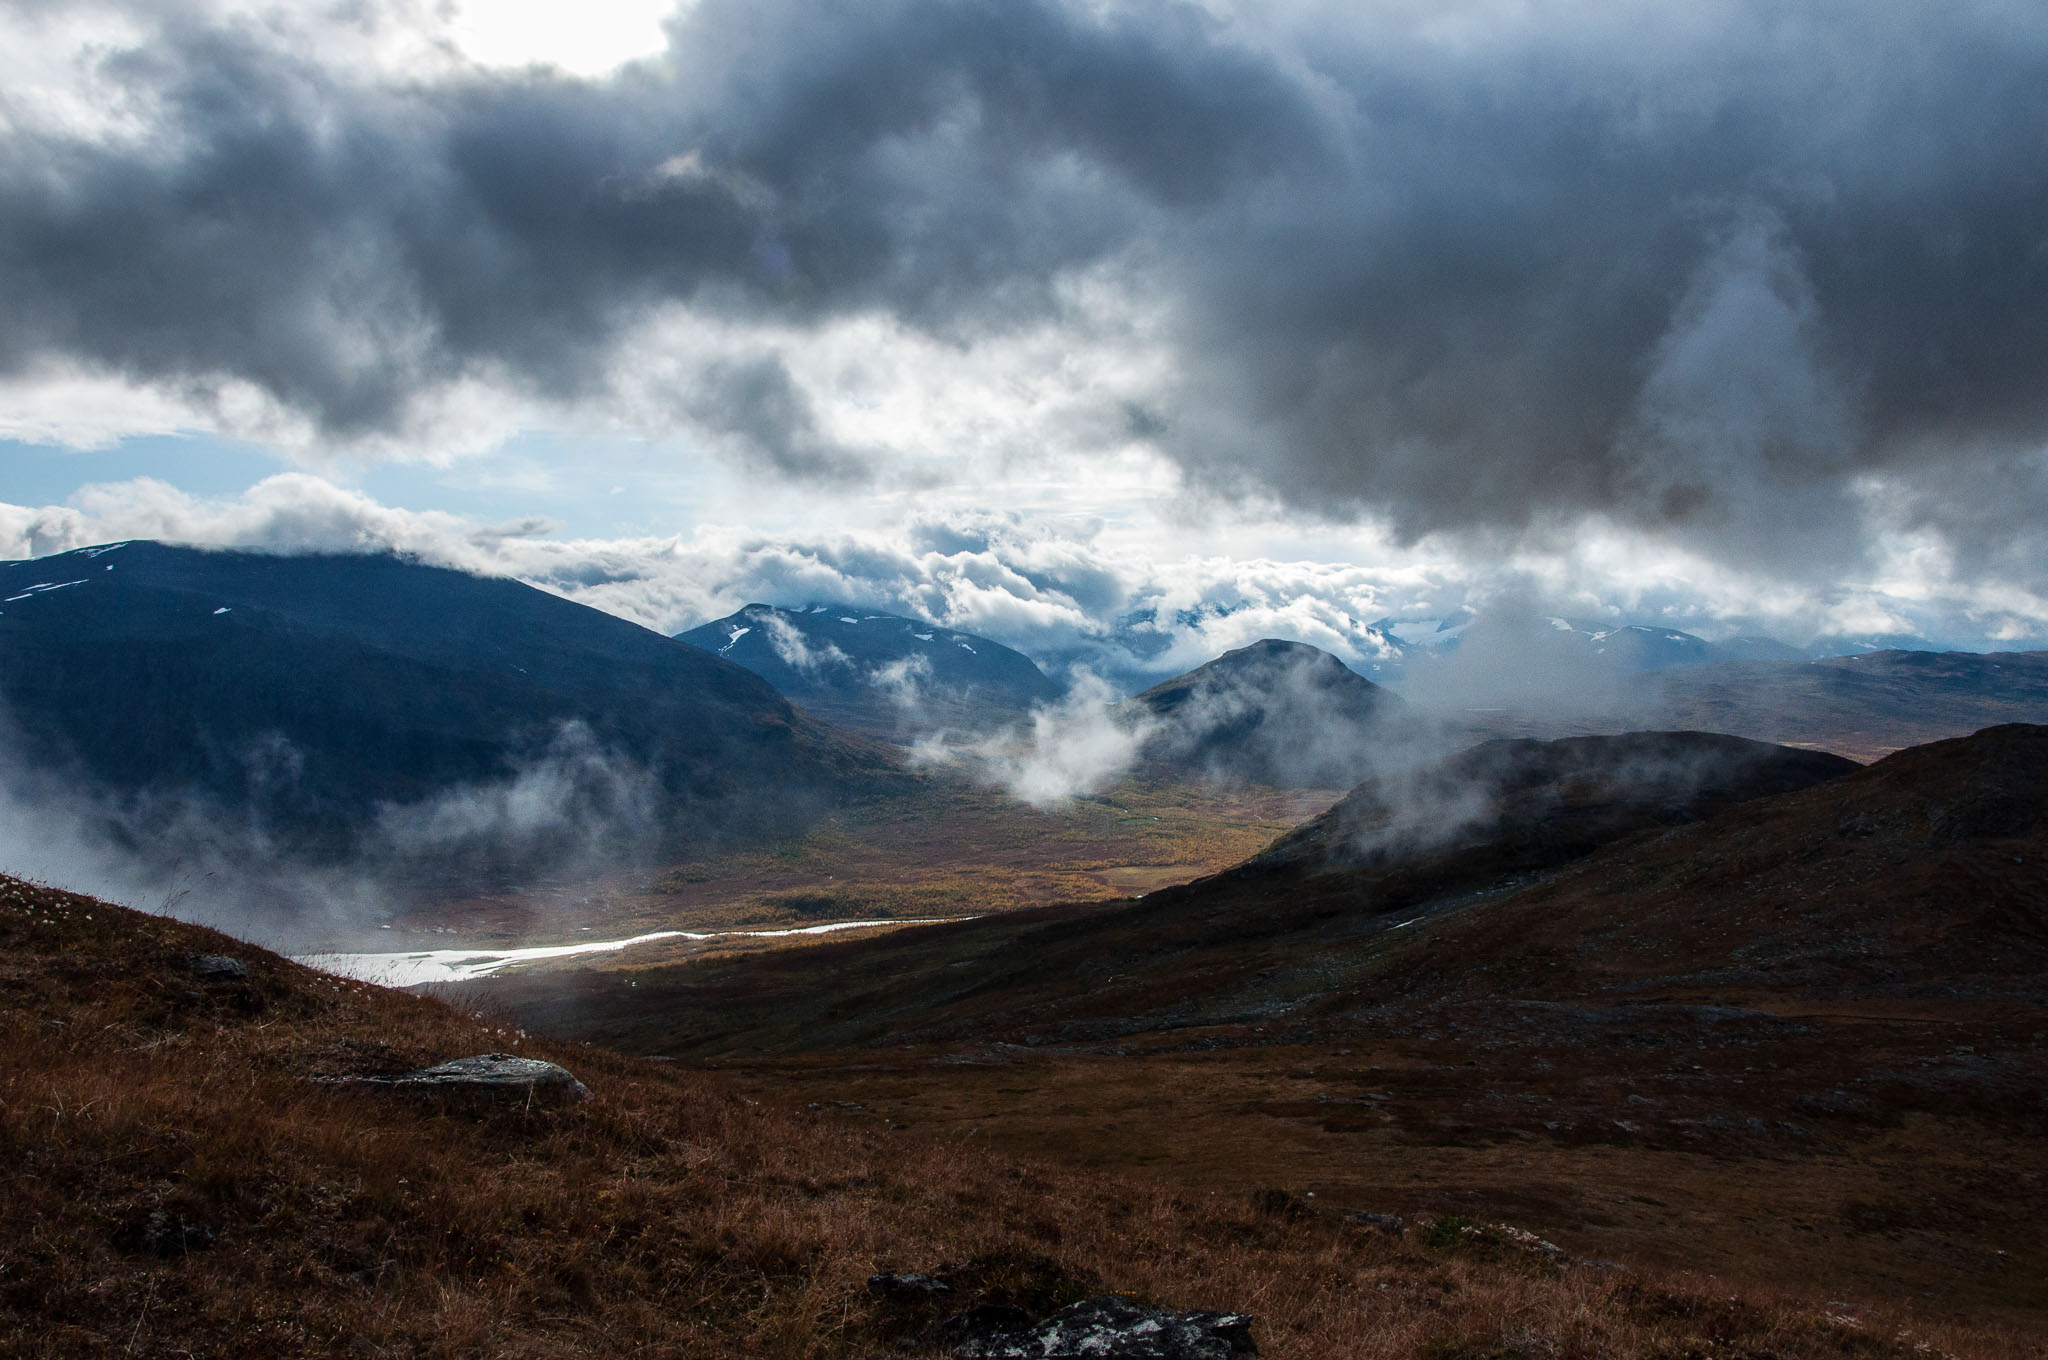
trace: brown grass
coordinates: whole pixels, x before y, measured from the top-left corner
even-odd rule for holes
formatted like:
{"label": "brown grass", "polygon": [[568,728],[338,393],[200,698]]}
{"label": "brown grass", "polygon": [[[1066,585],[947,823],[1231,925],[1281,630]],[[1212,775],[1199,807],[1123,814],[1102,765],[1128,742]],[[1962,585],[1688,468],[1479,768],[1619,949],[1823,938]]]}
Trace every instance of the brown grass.
{"label": "brown grass", "polygon": [[[1268,1196],[1262,1203],[1038,1164],[832,1111],[807,1111],[745,1096],[715,1077],[571,1045],[540,1044],[436,1002],[323,977],[216,934],[0,879],[0,1154],[9,1193],[0,1202],[0,1353],[24,1356],[468,1356],[641,1355],[835,1357],[918,1350],[927,1315],[875,1301],[862,1286],[875,1269],[942,1269],[967,1301],[1009,1299],[1040,1308],[1104,1287],[1171,1303],[1252,1310],[1266,1354],[1383,1357],[1813,1357],[2017,1354],[2023,1340],[1991,1329],[1935,1331],[1874,1310],[1852,1319],[1752,1290],[1735,1299],[1716,1284],[1561,1269],[1527,1252],[1477,1254],[1396,1240]],[[469,1052],[512,1047],[565,1061],[593,1088],[594,1099],[572,1107],[477,1110],[412,1104],[375,1091],[317,1086],[308,1076],[394,1069]],[[116,1247],[120,1228],[155,1209],[216,1230],[212,1249],[165,1261]],[[247,987],[196,984],[186,962],[196,952],[232,952],[251,966]]]}

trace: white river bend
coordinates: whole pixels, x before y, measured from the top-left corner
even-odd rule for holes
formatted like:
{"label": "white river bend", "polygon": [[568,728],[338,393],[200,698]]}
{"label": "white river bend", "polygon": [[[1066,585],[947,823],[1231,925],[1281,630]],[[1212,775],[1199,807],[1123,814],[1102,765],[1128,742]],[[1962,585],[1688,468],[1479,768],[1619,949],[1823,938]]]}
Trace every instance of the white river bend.
{"label": "white river bend", "polygon": [[699,941],[727,938],[777,938],[826,934],[850,929],[939,924],[971,917],[839,921],[801,927],[707,932],[664,930],[621,939],[510,949],[443,949],[372,953],[321,953],[296,956],[295,961],[319,970],[385,986],[402,987],[480,979],[523,964],[581,955],[618,952],[639,944],[668,939]]}

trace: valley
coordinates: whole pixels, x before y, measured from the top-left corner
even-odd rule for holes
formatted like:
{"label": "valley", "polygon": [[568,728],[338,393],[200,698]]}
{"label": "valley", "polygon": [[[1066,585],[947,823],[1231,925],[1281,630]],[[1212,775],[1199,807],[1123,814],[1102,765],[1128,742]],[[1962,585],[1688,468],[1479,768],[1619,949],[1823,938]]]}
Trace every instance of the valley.
{"label": "valley", "polygon": [[[931,1269],[979,1305],[1047,1309],[1101,1291],[1252,1310],[1273,1353],[1536,1359],[1504,1318],[1533,1314],[1574,1355],[1785,1357],[1862,1353],[2030,1354],[2048,1317],[2048,1179],[2037,1170],[2048,1121],[2048,655],[1883,653],[1824,660],[1704,660],[1620,673],[1570,706],[1464,705],[1456,691],[1401,696],[1301,643],[1258,642],[1113,704],[1033,701],[1044,674],[958,638],[925,714],[998,723],[978,731],[920,727],[874,678],[927,644],[912,620],[750,608],[713,628],[775,633],[751,664],[817,690],[838,728],[724,657],[529,590],[399,563],[194,557],[126,545],[76,588],[11,613],[2,682],[42,735],[10,773],[89,811],[109,852],[132,856],[205,820],[264,829],[222,840],[180,912],[288,943],[296,963],[201,929],[16,882],[0,1017],[24,1063],[0,1085],[0,1130],[43,1187],[0,1258],[0,1300],[73,1329],[51,1355],[102,1349],[110,1324],[187,1347],[224,1310],[251,1310],[318,1351],[304,1319],[413,1355],[435,1335],[516,1354],[507,1318],[551,1336],[584,1324],[660,1346],[816,1357],[935,1354],[938,1314],[862,1290],[868,1274]],[[462,1050],[553,1054],[595,1092],[588,1113],[435,1108],[429,1134],[292,1082],[383,1082]],[[181,1265],[175,1302],[125,1246],[138,1213],[205,1225],[235,1265]],[[201,1092],[223,1070],[262,1095],[257,1180],[219,1169],[234,1139]],[[654,1202],[672,1225],[660,1255],[570,1264],[582,1254]],[[492,1164],[539,1178],[513,1226],[492,1206]],[[219,953],[252,970],[247,983],[186,974]],[[100,728],[123,685],[161,698]],[[67,1276],[39,1243],[56,1241],[92,1265]],[[422,701],[407,667],[467,697]],[[426,1254],[394,1245],[401,1224],[430,1225]],[[367,579],[387,585],[379,611],[348,608]],[[723,1111],[703,1153],[692,1102]],[[659,1322],[629,1302],[651,1290],[674,1314]],[[254,918],[227,909],[289,882]],[[129,1168],[96,1185],[76,1157]],[[834,647],[839,670],[791,662]]]}
{"label": "valley", "polygon": [[[1300,832],[1238,870],[1124,904],[1047,908],[755,958],[670,967],[648,959],[574,977],[507,977],[451,994],[532,1027],[698,1063],[765,1101],[819,1107],[852,1126],[908,1129],[1217,1193],[1274,1189],[1320,1212],[1466,1214],[1524,1224],[1580,1255],[1866,1297],[1902,1297],[2021,1322],[2048,1309],[2048,1260],[2035,1227],[2048,1209],[2048,1182],[2034,1170],[2048,1086],[2048,1011],[2041,922],[2048,907],[2048,729],[2017,727],[1906,752],[1865,771],[1775,756],[1790,788],[1681,814],[1653,790],[1634,814],[1567,766],[1531,770],[1558,791],[1446,848],[1347,870],[1287,848],[1319,841]],[[1642,755],[1615,764],[1641,789]],[[1584,842],[1557,839],[1581,815]]]}
{"label": "valley", "polygon": [[368,929],[356,928],[305,947],[385,948],[392,941],[456,934],[466,946],[507,947],[553,935],[632,935],[654,930],[731,930],[806,926],[837,920],[977,915],[1059,902],[1106,901],[1184,881],[1234,865],[1336,799],[1341,791],[1200,786],[1132,778],[1056,809],[1038,810],[954,775],[926,773],[903,791],[837,811],[800,837],[582,879],[522,884],[508,891],[433,897]]}

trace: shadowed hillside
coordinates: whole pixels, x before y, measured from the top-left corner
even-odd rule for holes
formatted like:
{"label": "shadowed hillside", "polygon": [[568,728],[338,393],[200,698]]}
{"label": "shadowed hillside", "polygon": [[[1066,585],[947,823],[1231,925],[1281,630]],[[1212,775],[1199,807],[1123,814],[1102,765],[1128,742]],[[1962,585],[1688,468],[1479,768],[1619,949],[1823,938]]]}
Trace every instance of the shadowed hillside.
{"label": "shadowed hillside", "polygon": [[[1303,977],[1362,966],[1385,945],[1380,934],[1394,918],[1505,893],[1625,835],[1707,817],[1733,804],[1834,778],[1856,767],[1840,758],[1704,734],[1670,733],[1564,741],[1492,743],[1402,776],[1399,787],[1374,782],[1238,869],[1121,904],[1040,909],[939,928],[910,929],[869,945],[820,947],[775,959],[644,971],[628,993],[602,979],[507,980],[493,993],[536,1023],[648,1051],[711,1052],[833,1046],[892,1038],[1040,1042],[1245,1023],[1283,1013],[1296,1003],[1272,982],[1275,969]],[[1348,843],[1370,832],[1394,837],[1371,847]],[[1429,800],[1410,807],[1404,792]]]}
{"label": "shadowed hillside", "polygon": [[274,850],[328,860],[365,847],[395,859],[410,845],[436,862],[466,855],[534,864],[593,843],[618,854],[676,838],[737,838],[796,829],[836,800],[884,787],[895,775],[884,751],[805,715],[747,671],[623,620],[509,580],[481,578],[383,555],[288,557],[130,542],[0,567],[0,699],[14,728],[16,767],[49,776],[67,797],[89,790],[124,843],[174,857],[180,837],[230,829],[251,857]]}

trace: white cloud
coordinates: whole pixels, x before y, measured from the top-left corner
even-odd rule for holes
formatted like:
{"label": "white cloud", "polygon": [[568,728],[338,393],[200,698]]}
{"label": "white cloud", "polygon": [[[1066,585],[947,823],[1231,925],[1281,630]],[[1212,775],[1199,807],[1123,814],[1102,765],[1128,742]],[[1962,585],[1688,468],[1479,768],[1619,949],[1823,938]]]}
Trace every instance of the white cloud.
{"label": "white cloud", "polygon": [[913,747],[913,760],[927,765],[956,767],[1036,808],[1052,808],[1076,796],[1096,793],[1110,786],[1130,768],[1157,722],[1115,712],[1110,706],[1120,696],[1110,687],[1086,671],[1079,672],[1067,697],[1061,703],[1035,708],[1027,725],[969,744],[947,744],[942,736],[926,739]]}
{"label": "white cloud", "polygon": [[657,54],[667,45],[662,21],[679,8],[679,0],[582,0],[571,6],[555,0],[462,0],[449,6],[448,32],[466,57],[483,65],[510,67],[547,64],[574,75],[601,76],[630,61]]}
{"label": "white cloud", "polygon": [[[1960,645],[2048,643],[2048,596],[2022,583],[1973,579],[1937,528],[1920,523],[1922,496],[1895,483],[1868,487],[1869,520],[1888,547],[1869,580],[1828,591],[1748,571],[1597,519],[1504,554],[1445,539],[1404,548],[1368,530],[1304,543],[1288,525],[1214,517],[1200,524],[1120,523],[1055,514],[994,515],[947,508],[942,495],[930,511],[870,501],[862,528],[824,527],[847,518],[826,501],[775,534],[711,523],[665,536],[563,537],[543,519],[492,525],[443,511],[398,508],[307,471],[270,476],[235,497],[199,498],[154,478],[85,487],[61,506],[0,505],[0,557],[30,557],[128,537],[268,551],[395,551],[473,572],[514,577],[670,634],[757,602],[786,605],[831,602],[915,616],[998,639],[1057,671],[1081,666],[1123,685],[1184,670],[1269,635],[1321,646],[1363,670],[1384,658],[1375,620],[1439,618],[1462,606],[1507,599],[1574,617],[1658,623],[1705,634],[1773,633],[1795,643],[1828,633],[1918,633]],[[1291,546],[1344,552],[1349,561],[1318,560],[1281,551]]]}
{"label": "white cloud", "polygon": [[814,648],[801,632],[780,615],[770,614],[762,617],[760,624],[772,650],[783,662],[800,671],[813,672],[824,666],[844,666],[850,663],[844,651],[829,642]]}

